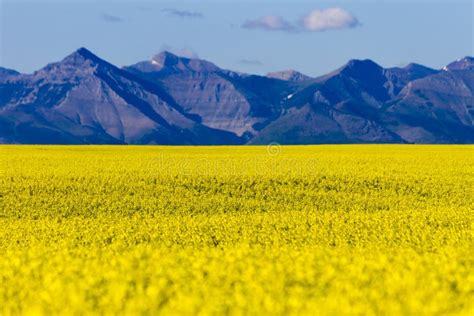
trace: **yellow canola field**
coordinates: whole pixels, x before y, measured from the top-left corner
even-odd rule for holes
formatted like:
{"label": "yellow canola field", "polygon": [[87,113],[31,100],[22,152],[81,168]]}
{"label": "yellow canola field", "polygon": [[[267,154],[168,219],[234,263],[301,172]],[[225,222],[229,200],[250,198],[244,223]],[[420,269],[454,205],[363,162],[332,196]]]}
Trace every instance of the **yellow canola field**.
{"label": "yellow canola field", "polygon": [[0,315],[80,315],[84,314],[169,315],[215,314],[248,315],[302,314],[317,315],[474,315],[474,256],[473,235],[474,146],[345,145],[341,146],[272,146],[266,147],[20,146],[0,146]]}

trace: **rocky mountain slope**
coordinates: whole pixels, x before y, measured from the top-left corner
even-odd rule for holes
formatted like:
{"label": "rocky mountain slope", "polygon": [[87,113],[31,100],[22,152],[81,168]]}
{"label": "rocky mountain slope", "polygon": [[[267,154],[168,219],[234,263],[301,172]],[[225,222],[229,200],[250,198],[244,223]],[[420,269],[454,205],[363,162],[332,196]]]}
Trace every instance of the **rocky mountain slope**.
{"label": "rocky mountain slope", "polygon": [[160,87],[137,77],[106,62],[85,49],[81,48],[60,62],[51,64],[31,75],[16,75],[0,85],[0,140],[6,143],[112,143],[147,144],[210,144],[241,143],[240,139],[232,133],[213,129],[200,123],[196,118],[188,114]]}
{"label": "rocky mountain slope", "polygon": [[150,61],[144,61],[128,67],[123,68],[140,77],[163,87],[186,112],[198,116],[200,121],[207,126],[232,132],[247,139],[258,133],[259,129],[280,115],[280,100],[294,89],[292,85],[282,81],[264,77],[240,74],[235,72],[224,70],[209,62],[202,60],[179,57],[168,52],[163,52],[153,57]]}

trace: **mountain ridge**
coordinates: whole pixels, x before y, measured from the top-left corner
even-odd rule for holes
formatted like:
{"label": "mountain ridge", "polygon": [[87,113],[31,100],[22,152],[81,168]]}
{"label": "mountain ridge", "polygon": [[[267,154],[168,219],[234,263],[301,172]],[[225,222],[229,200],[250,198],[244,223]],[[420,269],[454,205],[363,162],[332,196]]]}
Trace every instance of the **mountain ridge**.
{"label": "mountain ridge", "polygon": [[467,56],[451,63],[439,71],[413,62],[404,67],[385,68],[371,60],[351,60],[339,69],[317,78],[312,78],[292,70],[270,73],[265,76],[246,74],[224,69],[206,60],[183,57],[164,51],[145,61],[119,68],[84,48],[80,48],[59,62],[51,63],[30,75],[0,67],[0,143],[129,144],[208,145],[263,144],[273,142],[284,144],[351,143],[474,143],[474,58]]}
{"label": "mountain ridge", "polygon": [[314,79],[315,78],[313,78],[293,69],[288,69],[290,70],[286,70],[274,72],[270,72],[266,74],[266,77],[288,81],[306,81]]}

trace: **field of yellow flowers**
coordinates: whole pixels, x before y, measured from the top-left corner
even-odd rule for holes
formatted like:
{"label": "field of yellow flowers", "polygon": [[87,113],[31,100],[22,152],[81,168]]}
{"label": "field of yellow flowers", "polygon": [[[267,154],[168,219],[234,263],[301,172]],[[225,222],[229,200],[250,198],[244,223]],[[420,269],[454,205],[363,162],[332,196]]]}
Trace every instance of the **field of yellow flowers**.
{"label": "field of yellow flowers", "polygon": [[279,146],[275,144],[268,147],[12,146],[0,146],[0,315],[37,314],[214,314],[421,315],[451,314],[470,315],[474,314],[474,226],[474,146],[349,145],[345,146]]}

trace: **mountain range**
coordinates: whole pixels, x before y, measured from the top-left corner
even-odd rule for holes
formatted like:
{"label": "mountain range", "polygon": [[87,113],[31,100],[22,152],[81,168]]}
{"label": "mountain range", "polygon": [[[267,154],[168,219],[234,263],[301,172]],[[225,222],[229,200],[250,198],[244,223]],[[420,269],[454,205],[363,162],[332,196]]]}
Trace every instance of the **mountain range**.
{"label": "mountain range", "polygon": [[266,144],[272,142],[284,144],[357,143],[474,143],[474,58],[468,57],[458,60],[441,69],[433,69],[417,64],[410,64],[403,68],[384,68],[370,60],[352,60],[340,68],[321,77],[313,78],[293,70],[273,72],[264,76],[245,74],[223,69],[208,61],[181,57],[165,51],[148,60],[120,68],[100,58],[85,48],[80,48],[59,62],[50,64],[32,74],[22,74],[14,70],[0,68],[0,143],[41,144],[155,144],[180,145]]}

